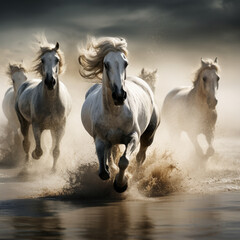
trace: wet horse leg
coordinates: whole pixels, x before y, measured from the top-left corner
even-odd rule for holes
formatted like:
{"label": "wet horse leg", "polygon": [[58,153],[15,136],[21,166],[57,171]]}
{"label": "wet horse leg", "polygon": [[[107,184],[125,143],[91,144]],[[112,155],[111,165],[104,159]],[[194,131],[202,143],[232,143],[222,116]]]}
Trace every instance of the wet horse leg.
{"label": "wet horse leg", "polygon": [[125,191],[127,189],[128,185],[127,179],[125,175],[125,171],[129,164],[129,162],[130,156],[137,146],[139,141],[139,137],[137,133],[135,131],[135,133],[131,135],[130,140],[129,142],[125,144],[126,148],[124,153],[121,157],[118,164],[119,168],[119,172],[116,176],[114,183],[114,189],[118,192],[120,193]]}
{"label": "wet horse leg", "polygon": [[65,130],[65,124],[62,124],[64,125],[59,128],[55,129],[53,129],[51,130],[52,140],[52,146],[53,152],[52,150],[53,158],[53,162],[52,171],[54,172],[56,171],[56,167],[57,161],[59,157],[60,153],[60,148],[59,148],[61,140],[64,134]]}
{"label": "wet horse leg", "polygon": [[111,147],[110,145],[104,142],[98,138],[95,138],[95,142],[96,152],[98,157],[99,163],[99,177],[103,180],[108,180],[110,177],[110,175],[106,161],[109,156]]}
{"label": "wet horse leg", "polygon": [[41,135],[43,130],[40,128],[38,124],[34,123],[33,122],[32,127],[34,136],[36,145],[35,149],[32,153],[32,157],[37,160],[42,156],[43,152],[42,148],[41,147]]}

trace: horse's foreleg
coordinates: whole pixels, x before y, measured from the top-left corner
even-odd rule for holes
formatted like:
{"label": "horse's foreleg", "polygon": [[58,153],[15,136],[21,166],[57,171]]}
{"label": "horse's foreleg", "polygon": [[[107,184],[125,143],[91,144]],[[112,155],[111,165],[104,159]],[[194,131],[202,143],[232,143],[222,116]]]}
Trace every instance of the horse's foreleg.
{"label": "horse's foreleg", "polygon": [[33,123],[32,125],[33,131],[34,136],[36,145],[35,149],[32,153],[32,156],[34,159],[38,159],[42,156],[43,152],[41,146],[41,138],[42,130],[38,125]]}
{"label": "horse's foreleg", "polygon": [[96,152],[98,157],[99,163],[99,177],[103,180],[108,180],[110,178],[110,174],[106,162],[109,155],[109,150],[110,152],[111,147],[98,138],[95,139]]}
{"label": "horse's foreleg", "polygon": [[197,139],[197,135],[192,134],[188,134],[189,137],[193,144],[195,148],[196,153],[201,157],[204,157],[204,154],[202,149],[200,145],[199,144],[198,140]]}
{"label": "horse's foreleg", "polygon": [[52,150],[53,158],[53,164],[52,171],[54,172],[56,171],[56,167],[57,161],[59,157],[60,153],[60,143],[65,131],[65,123],[64,126],[56,130],[51,130],[52,139],[53,147],[52,145],[53,152]]}
{"label": "horse's foreleg", "polygon": [[136,148],[138,144],[139,140],[139,137],[137,133],[135,133],[131,135],[130,141],[126,144],[126,148],[124,153],[121,157],[118,164],[119,168],[119,173],[118,173],[114,182],[114,187],[117,192],[124,192],[127,188],[128,186],[127,179],[125,176],[125,171],[129,164],[130,155],[131,155]]}
{"label": "horse's foreleg", "polygon": [[214,153],[215,151],[212,145],[213,141],[213,133],[212,131],[208,131],[205,135],[206,137],[207,143],[208,141],[209,146],[207,150],[206,155],[207,157],[211,157]]}

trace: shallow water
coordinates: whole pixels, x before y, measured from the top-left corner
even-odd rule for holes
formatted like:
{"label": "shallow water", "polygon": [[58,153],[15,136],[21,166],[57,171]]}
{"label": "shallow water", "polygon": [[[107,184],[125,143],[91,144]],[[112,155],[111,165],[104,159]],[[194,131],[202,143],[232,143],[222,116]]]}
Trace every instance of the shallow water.
{"label": "shallow water", "polygon": [[[146,182],[149,193],[139,191],[134,183],[130,184],[129,189],[125,194],[121,195],[112,192],[112,183],[101,182],[98,178],[95,169],[90,166],[81,168],[81,172],[74,171],[76,176],[83,174],[84,181],[79,178],[79,183],[71,189],[75,192],[78,187],[84,185],[78,196],[64,195],[61,191],[66,183],[66,174],[59,173],[55,175],[50,174],[49,170],[34,171],[25,175],[21,175],[21,167],[10,168],[1,166],[0,171],[0,239],[150,239],[240,239],[240,233],[240,152],[238,138],[218,138],[215,142],[217,152],[206,164],[193,163],[183,163],[176,167],[180,170],[175,170],[168,175],[165,171],[149,174],[158,167],[166,169],[166,165],[155,165],[154,161],[150,159],[146,165],[145,176],[140,180]],[[156,174],[165,174],[165,179],[159,178],[156,184],[175,185],[177,180],[181,181],[176,189],[173,185],[171,193],[161,192],[156,192],[152,195],[152,191],[157,191],[156,186],[151,185]],[[101,192],[108,193],[103,199]],[[177,174],[182,177],[174,179]],[[172,160],[168,158],[164,160]],[[160,197],[152,197],[156,195]]]}
{"label": "shallow water", "polygon": [[1,234],[0,239],[150,239],[239,239],[240,235],[240,193],[222,193],[211,195],[187,194],[176,194],[159,198],[145,200],[131,201],[127,200],[121,201],[63,201],[44,198],[45,199],[24,199],[0,201],[1,214],[0,219]]}

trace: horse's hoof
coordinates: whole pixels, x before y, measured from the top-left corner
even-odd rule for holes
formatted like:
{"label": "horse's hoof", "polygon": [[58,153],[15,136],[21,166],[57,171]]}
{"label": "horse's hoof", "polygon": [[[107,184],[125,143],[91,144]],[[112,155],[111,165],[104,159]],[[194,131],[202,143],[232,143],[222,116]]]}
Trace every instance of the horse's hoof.
{"label": "horse's hoof", "polygon": [[126,184],[122,186],[121,187],[117,185],[116,179],[115,178],[113,185],[114,188],[116,192],[121,193],[125,192],[127,190],[128,186],[128,182],[126,180]]}
{"label": "horse's hoof", "polygon": [[215,151],[212,147],[211,147],[207,149],[206,155],[209,157],[210,157],[214,155]]}
{"label": "horse's hoof", "polygon": [[99,173],[99,177],[103,180],[108,180],[110,177],[110,175],[108,171],[103,171]]}
{"label": "horse's hoof", "polygon": [[32,157],[36,160],[40,159],[41,155],[43,154],[42,150],[40,151],[36,151],[35,149],[32,153]]}

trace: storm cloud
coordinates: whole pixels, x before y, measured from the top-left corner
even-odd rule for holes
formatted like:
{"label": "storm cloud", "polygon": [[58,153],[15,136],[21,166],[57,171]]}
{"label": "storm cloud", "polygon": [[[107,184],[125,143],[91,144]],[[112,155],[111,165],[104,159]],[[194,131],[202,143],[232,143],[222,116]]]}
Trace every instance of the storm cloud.
{"label": "storm cloud", "polygon": [[94,0],[82,1],[72,0],[68,1],[60,0],[56,0],[26,1],[19,1],[3,2],[0,11],[1,32],[14,29],[42,28],[48,30],[53,30],[62,34],[71,35],[78,37],[86,34],[105,35],[120,35],[129,38],[143,40],[150,39],[170,43],[192,43],[204,41],[219,43],[227,43],[232,44],[240,41],[240,2],[232,0],[207,0],[195,1],[187,0],[139,1],[135,0],[129,1],[125,0],[119,1],[111,0],[100,1]]}

